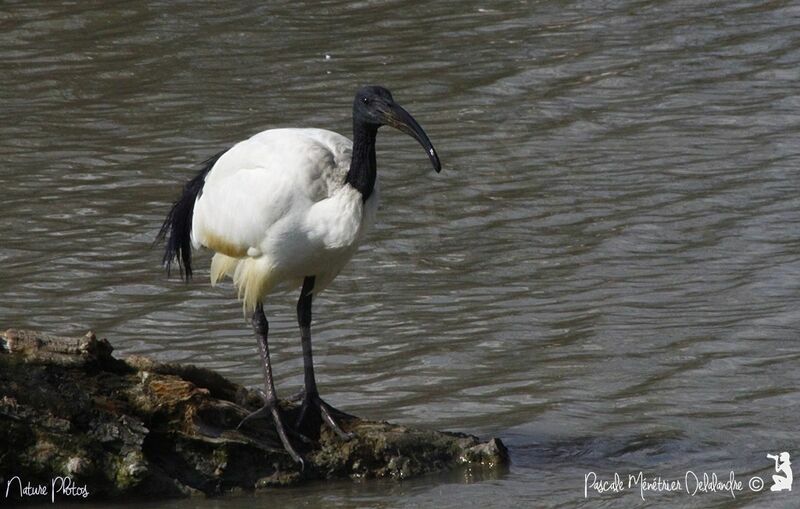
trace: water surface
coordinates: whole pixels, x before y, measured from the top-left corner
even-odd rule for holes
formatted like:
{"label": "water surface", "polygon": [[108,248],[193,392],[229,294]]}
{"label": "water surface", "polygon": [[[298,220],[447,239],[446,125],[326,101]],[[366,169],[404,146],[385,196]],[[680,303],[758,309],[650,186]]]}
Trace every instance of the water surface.
{"label": "water surface", "polygon": [[[413,139],[382,129],[377,145],[383,203],[376,228],[347,268],[315,304],[314,342],[320,387],[329,402],[366,417],[503,438],[515,462],[509,472],[489,479],[460,473],[406,482],[333,483],[275,492],[279,505],[318,507],[628,507],[633,504],[677,507],[791,507],[792,494],[651,493],[642,504],[636,491],[583,497],[584,474],[635,473],[681,479],[687,470],[770,479],[772,463],[764,455],[785,450],[800,459],[797,420],[800,349],[800,219],[798,134],[800,130],[800,8],[793,2],[618,1],[614,2],[375,2],[108,2],[104,3],[6,2],[0,11],[0,141],[3,218],[0,222],[0,324],[71,334],[94,328],[123,354],[136,353],[213,368],[243,384],[260,382],[255,344],[229,284],[213,289],[207,283],[208,255],[199,256],[197,279],[189,285],[165,277],[152,242],[169,205],[203,159],[260,130],[280,126],[320,126],[350,135],[352,92],[363,83],[382,83],[423,124],[440,154],[445,169],[437,176]],[[277,296],[268,304],[274,365],[281,394],[294,393],[303,383],[294,294]],[[174,503],[173,507],[251,507],[249,497]]]}

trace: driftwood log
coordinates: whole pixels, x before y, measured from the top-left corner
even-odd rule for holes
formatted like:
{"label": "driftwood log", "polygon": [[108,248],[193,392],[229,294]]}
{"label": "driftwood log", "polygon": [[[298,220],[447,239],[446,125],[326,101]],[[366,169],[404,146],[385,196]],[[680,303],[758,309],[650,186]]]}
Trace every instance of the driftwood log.
{"label": "driftwood log", "polygon": [[[196,494],[217,495],[229,492],[295,484],[308,480],[351,478],[404,478],[456,468],[500,470],[508,463],[507,451],[498,438],[482,442],[475,437],[462,434],[420,430],[382,422],[372,422],[349,416],[342,424],[356,437],[345,442],[322,426],[318,439],[302,450],[307,462],[302,470],[282,448],[270,420],[250,421],[238,432],[235,428],[242,418],[262,404],[257,394],[209,370],[190,365],[162,364],[140,355],[117,360],[107,339],[97,339],[93,333],[77,338],[57,337],[31,331],[9,329],[0,338],[0,500],[84,498],[99,499],[178,497]],[[282,401],[282,407],[289,415],[298,406]]]}

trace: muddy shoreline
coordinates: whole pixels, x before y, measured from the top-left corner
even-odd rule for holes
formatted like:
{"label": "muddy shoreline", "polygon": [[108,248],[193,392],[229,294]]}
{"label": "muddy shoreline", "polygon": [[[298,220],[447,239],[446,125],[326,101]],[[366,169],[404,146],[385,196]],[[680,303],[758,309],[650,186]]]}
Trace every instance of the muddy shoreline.
{"label": "muddy shoreline", "polygon": [[[91,499],[111,499],[212,496],[279,486],[290,486],[313,480],[389,478],[404,479],[472,464],[483,469],[504,469],[509,463],[507,451],[499,439],[484,441],[469,435],[418,429],[349,416],[342,424],[355,438],[345,441],[323,426],[317,439],[303,447],[304,469],[285,452],[269,420],[249,422],[239,432],[235,428],[245,415],[261,406],[258,394],[212,371],[190,365],[160,363],[146,357],[115,358],[111,344],[91,333],[81,337],[59,337],[38,332],[10,329],[0,335],[0,485],[10,501],[28,487],[35,491],[40,485],[53,491],[52,479],[69,478],[69,498],[81,498],[81,486],[90,490]],[[290,419],[298,405],[282,401],[282,409]]]}

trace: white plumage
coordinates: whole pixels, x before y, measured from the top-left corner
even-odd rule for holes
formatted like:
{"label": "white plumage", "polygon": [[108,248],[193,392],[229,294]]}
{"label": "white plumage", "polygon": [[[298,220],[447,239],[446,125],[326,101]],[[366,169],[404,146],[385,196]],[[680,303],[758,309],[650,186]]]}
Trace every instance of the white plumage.
{"label": "white plumage", "polygon": [[358,191],[345,181],[352,157],[352,142],[341,134],[321,129],[274,129],[262,132],[236,145],[222,155],[206,176],[202,191],[195,204],[192,222],[192,243],[195,248],[202,246],[215,251],[211,269],[212,285],[227,275],[233,278],[246,312],[253,312],[255,305],[281,283],[297,288],[308,274],[316,275],[314,294],[322,292],[338,274],[355,252],[369,227],[373,224],[378,203],[377,187],[364,203]]}
{"label": "white plumage", "polygon": [[182,195],[173,205],[158,235],[166,241],[164,261],[168,270],[175,259],[187,279],[192,275],[191,258],[192,248],[206,247],[214,251],[210,277],[213,285],[226,276],[232,277],[245,311],[252,313],[252,323],[261,356],[265,388],[263,408],[245,418],[240,425],[259,415],[270,414],[284,448],[299,464],[304,462],[289,437],[274,385],[268,346],[269,325],[263,306],[264,298],[278,286],[302,287],[297,307],[304,366],[304,397],[292,428],[297,435],[318,437],[320,426],[325,423],[345,440],[350,436],[337,422],[343,415],[320,398],[315,378],[311,342],[312,297],[327,287],[353,255],[375,218],[378,200],[375,142],[378,128],[388,124],[415,138],[423,147],[437,173],[442,168],[433,146],[424,131],[409,113],[395,103],[390,92],[383,87],[371,86],[358,89],[353,104],[353,142],[336,133],[319,129],[275,129],[262,132],[209,159],[203,169],[185,185]]}

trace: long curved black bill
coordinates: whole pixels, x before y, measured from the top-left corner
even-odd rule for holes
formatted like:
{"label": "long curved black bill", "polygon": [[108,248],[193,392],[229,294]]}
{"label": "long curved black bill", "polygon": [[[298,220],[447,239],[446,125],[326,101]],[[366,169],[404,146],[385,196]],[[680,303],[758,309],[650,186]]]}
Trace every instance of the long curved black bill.
{"label": "long curved black bill", "polygon": [[415,138],[422,146],[425,150],[434,168],[437,173],[441,171],[441,164],[437,154],[430,140],[425,132],[413,117],[405,109],[394,103],[388,106],[385,116],[386,124],[391,126]]}

